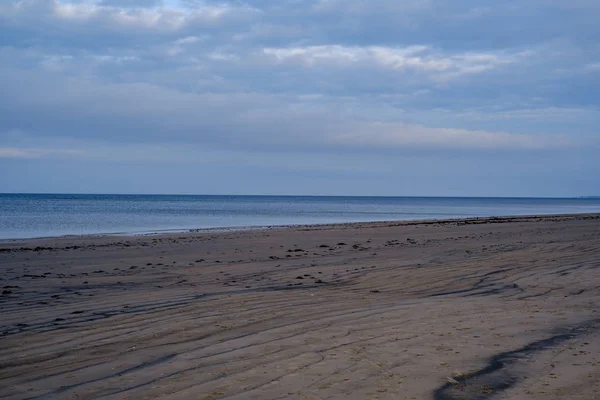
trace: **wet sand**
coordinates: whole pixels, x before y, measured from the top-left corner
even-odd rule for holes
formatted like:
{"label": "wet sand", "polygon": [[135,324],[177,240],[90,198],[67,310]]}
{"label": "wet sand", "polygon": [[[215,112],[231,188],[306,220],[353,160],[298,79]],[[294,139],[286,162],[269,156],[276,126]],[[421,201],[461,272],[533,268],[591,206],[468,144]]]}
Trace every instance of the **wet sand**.
{"label": "wet sand", "polygon": [[139,237],[85,237],[2,242],[0,246],[0,399],[410,399],[600,399],[600,215],[569,216],[495,218],[419,223],[366,223],[239,232],[177,234]]}

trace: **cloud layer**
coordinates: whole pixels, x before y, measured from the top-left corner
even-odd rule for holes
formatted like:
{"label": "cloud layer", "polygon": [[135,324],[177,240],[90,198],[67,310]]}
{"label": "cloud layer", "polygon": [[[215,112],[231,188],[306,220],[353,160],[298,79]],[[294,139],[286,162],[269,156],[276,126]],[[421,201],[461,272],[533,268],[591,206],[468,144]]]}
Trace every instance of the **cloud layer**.
{"label": "cloud layer", "polygon": [[351,159],[387,159],[392,165],[409,154],[429,158],[440,165],[458,157],[475,160],[494,154],[504,154],[494,162],[509,163],[511,157],[556,157],[594,169],[598,163],[586,157],[598,148],[600,117],[600,32],[594,17],[600,10],[597,1],[508,1],[482,6],[481,2],[462,0],[450,3],[434,0],[393,1],[389,0],[227,1],[161,0],[22,0],[0,3],[0,121],[0,159],[7,163],[28,160],[74,160],[84,166],[86,160],[122,162],[133,159],[149,163],[165,160],[194,160],[193,154],[203,154],[204,159],[231,158],[239,161],[230,167],[259,166],[263,168],[294,170],[357,171],[357,163]]}

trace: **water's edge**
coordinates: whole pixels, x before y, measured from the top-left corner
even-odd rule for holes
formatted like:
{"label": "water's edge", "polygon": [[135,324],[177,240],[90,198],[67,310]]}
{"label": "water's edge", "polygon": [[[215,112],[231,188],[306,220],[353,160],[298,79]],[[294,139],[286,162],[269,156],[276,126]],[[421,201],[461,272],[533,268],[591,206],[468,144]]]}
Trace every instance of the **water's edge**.
{"label": "water's edge", "polygon": [[167,235],[183,234],[222,233],[231,232],[254,231],[266,231],[296,229],[309,229],[377,227],[439,224],[460,223],[485,223],[490,222],[503,223],[539,219],[547,220],[551,218],[581,218],[600,219],[600,213],[565,213],[561,214],[502,215],[490,216],[422,219],[408,220],[365,221],[330,223],[302,224],[264,225],[220,227],[158,230],[127,232],[113,232],[75,235],[66,235],[31,237],[15,238],[0,238],[0,244],[4,244],[42,240],[65,239],[86,239],[120,237],[169,236]]}

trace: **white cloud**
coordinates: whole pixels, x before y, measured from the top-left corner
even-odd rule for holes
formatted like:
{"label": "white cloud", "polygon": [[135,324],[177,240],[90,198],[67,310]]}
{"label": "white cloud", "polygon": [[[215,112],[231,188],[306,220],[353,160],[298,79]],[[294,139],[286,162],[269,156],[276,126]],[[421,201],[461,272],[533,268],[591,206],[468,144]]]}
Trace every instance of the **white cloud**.
{"label": "white cloud", "polygon": [[402,47],[364,46],[321,45],[317,46],[277,48],[263,48],[263,54],[282,64],[283,62],[298,63],[310,67],[328,65],[343,67],[358,65],[374,65],[383,68],[399,71],[410,70],[430,74],[434,79],[443,80],[453,79],[463,75],[476,74],[515,62],[522,57],[527,57],[529,53],[502,54],[484,53],[469,53],[445,54],[423,45]]}
{"label": "white cloud", "polygon": [[72,156],[79,156],[84,154],[83,150],[63,149],[39,148],[30,148],[8,147],[0,147],[0,158],[12,158],[35,159],[51,157]]}
{"label": "white cloud", "polygon": [[397,13],[404,13],[412,11],[427,10],[432,7],[432,0],[373,0],[367,1],[357,0],[318,0],[313,8],[316,12],[325,13],[330,13],[334,12],[338,13],[363,14],[376,12]]}
{"label": "white cloud", "polygon": [[0,158],[31,158],[31,157],[30,153],[22,149],[9,147],[0,147]]}
{"label": "white cloud", "polygon": [[208,58],[212,60],[219,61],[232,61],[239,60],[239,56],[235,54],[222,52],[218,51],[216,51],[209,54],[208,53]]}
{"label": "white cloud", "polygon": [[549,107],[547,108],[521,108],[513,110],[503,110],[499,111],[487,110],[478,111],[474,110],[457,114],[460,118],[467,118],[473,120],[544,120],[567,121],[581,120],[592,117],[596,118],[600,117],[600,112],[594,109],[580,108]]}
{"label": "white cloud", "polygon": [[0,17],[7,17],[12,24],[26,24],[32,21],[50,21],[63,24],[67,27],[71,25],[79,26],[85,25],[104,24],[108,30],[128,29],[147,30],[156,32],[169,33],[176,32],[190,26],[200,26],[216,24],[230,18],[243,18],[258,13],[258,10],[247,6],[236,6],[225,3],[214,5],[204,5],[186,9],[170,7],[150,8],[137,7],[133,8],[125,8],[85,2],[74,3],[57,0],[23,0],[9,5],[0,6]]}
{"label": "white cloud", "polygon": [[46,69],[50,70],[59,71],[63,70],[67,64],[73,60],[73,56],[69,55],[48,55],[43,57],[40,64]]}
{"label": "white cloud", "polygon": [[123,64],[128,62],[137,61],[139,60],[139,57],[129,55],[127,56],[122,56],[102,55],[91,55],[93,56],[89,56],[95,61],[101,63],[108,63]]}
{"label": "white cloud", "polygon": [[188,36],[183,38],[177,39],[174,43],[174,44],[179,45],[184,45],[196,43],[202,40],[202,38],[197,36]]}
{"label": "white cloud", "polygon": [[196,36],[188,36],[175,40],[173,43],[166,51],[169,56],[175,56],[185,51],[186,47],[205,40],[205,38]]}
{"label": "white cloud", "polygon": [[591,71],[597,72],[600,71],[600,63],[589,63],[591,64],[587,64],[585,67],[586,70]]}
{"label": "white cloud", "polygon": [[359,125],[352,130],[333,136],[327,140],[331,143],[343,146],[387,149],[392,148],[419,148],[431,150],[436,148],[453,149],[491,149],[514,150],[538,150],[543,149],[571,147],[576,145],[566,137],[558,135],[535,135],[513,134],[480,130],[474,130],[447,128],[434,128],[411,124],[375,122]]}
{"label": "white cloud", "polygon": [[229,7],[208,6],[188,12],[182,10],[165,8],[161,9],[133,9],[129,10],[118,8],[106,7],[84,4],[64,4],[55,0],[53,14],[60,19],[81,22],[86,22],[95,18],[102,18],[120,26],[150,29],[155,29],[163,31],[175,31],[182,28],[186,24],[193,22],[209,22],[218,20],[222,18],[228,13],[233,10]]}

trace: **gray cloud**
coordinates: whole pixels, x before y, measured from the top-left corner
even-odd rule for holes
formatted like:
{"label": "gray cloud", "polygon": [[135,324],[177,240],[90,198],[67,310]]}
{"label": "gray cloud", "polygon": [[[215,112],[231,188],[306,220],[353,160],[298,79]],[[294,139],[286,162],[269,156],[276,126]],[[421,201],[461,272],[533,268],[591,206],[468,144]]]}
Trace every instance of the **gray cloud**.
{"label": "gray cloud", "polygon": [[[92,82],[83,79],[65,78],[51,71],[43,75],[13,72],[9,81],[15,84],[3,86],[3,92],[11,94],[3,106],[14,110],[3,119],[4,130],[19,129],[44,135],[61,132],[61,136],[122,143],[149,142],[173,142],[241,149],[279,151],[292,149],[341,151],[355,149],[369,150],[402,149],[407,148],[436,151],[441,148],[473,150],[482,149],[529,150],[578,146],[581,142],[565,135],[537,135],[455,128],[426,127],[419,121],[408,122],[405,118],[392,118],[372,110],[361,110],[362,102],[340,104],[338,100],[280,94],[242,93],[191,93],[143,83],[118,83]],[[526,114],[516,118],[532,118]],[[37,118],[28,118],[32,112]]]}
{"label": "gray cloud", "polygon": [[[279,1],[109,0],[85,1],[25,0],[0,3],[0,132],[24,132],[20,135],[0,135],[0,157],[7,159],[56,159],[93,157],[95,147],[114,154],[140,153],[140,160],[171,160],[188,149],[235,154],[234,159],[264,168],[285,165],[286,158],[276,154],[302,154],[309,164],[330,170],[352,168],[350,157],[369,157],[414,154],[442,159],[459,154],[524,153],[584,154],[582,148],[597,149],[600,121],[599,93],[600,35],[595,19],[599,8],[597,1],[505,1],[483,6],[476,0],[445,2],[433,0],[390,1],[286,0]],[[307,170],[298,155],[294,168]],[[258,162],[269,153],[270,163]]]}

